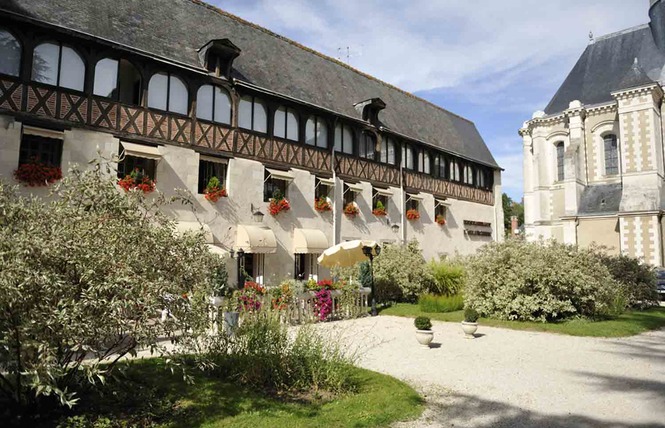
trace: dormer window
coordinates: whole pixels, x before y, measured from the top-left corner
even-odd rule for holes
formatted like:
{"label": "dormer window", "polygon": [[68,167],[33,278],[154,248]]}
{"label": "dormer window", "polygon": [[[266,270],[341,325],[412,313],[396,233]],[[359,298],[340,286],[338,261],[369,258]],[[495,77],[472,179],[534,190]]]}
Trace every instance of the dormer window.
{"label": "dormer window", "polygon": [[217,39],[209,42],[199,49],[199,59],[202,65],[207,69],[209,73],[226,78],[230,78],[233,62],[240,54],[241,50],[228,39]]}
{"label": "dormer window", "polygon": [[378,115],[381,110],[385,109],[386,105],[380,98],[374,98],[357,103],[354,105],[357,111],[359,111],[362,115],[362,119],[370,123],[375,125],[379,124]]}

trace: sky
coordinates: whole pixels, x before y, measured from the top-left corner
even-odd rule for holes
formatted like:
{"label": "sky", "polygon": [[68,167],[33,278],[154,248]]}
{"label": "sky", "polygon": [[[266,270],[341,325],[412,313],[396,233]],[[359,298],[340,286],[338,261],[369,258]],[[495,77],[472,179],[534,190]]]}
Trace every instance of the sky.
{"label": "sky", "polygon": [[349,63],[353,67],[401,88],[473,121],[501,167],[505,169],[502,178],[503,190],[516,201],[522,199],[522,142],[517,131],[535,111],[543,110],[589,43],[590,31],[597,37],[648,22],[648,0],[378,0],[212,0],[212,4],[327,55]]}

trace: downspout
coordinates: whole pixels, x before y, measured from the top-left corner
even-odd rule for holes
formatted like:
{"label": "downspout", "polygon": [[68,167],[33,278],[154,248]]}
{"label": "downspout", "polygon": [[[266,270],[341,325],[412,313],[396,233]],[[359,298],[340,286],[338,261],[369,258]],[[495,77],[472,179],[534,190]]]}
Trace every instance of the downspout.
{"label": "downspout", "polygon": [[[332,177],[335,187],[333,191],[333,245],[337,245],[340,241],[337,228],[339,215],[337,208],[337,200],[338,194],[337,187],[335,161],[335,152],[334,131],[336,127],[338,121],[336,118],[333,123],[333,140],[331,146],[331,161]],[[342,189],[343,192],[343,186]]]}
{"label": "downspout", "polygon": [[[402,206],[401,215],[402,245],[406,245],[406,219],[405,215],[406,209],[406,201],[405,197],[404,176],[403,165],[405,161],[404,159],[400,159],[400,180],[401,202],[401,208]],[[400,154],[404,153],[400,150]]]}

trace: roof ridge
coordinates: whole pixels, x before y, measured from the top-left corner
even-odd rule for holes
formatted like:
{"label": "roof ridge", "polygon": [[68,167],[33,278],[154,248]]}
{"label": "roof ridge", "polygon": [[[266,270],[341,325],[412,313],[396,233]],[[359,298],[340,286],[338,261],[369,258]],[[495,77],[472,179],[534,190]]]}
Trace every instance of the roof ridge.
{"label": "roof ridge", "polygon": [[622,30],[611,33],[595,38],[595,42],[606,40],[615,37],[632,32],[634,32],[649,27],[648,23],[644,24],[639,24],[639,25]]}
{"label": "roof ridge", "polygon": [[194,4],[208,9],[214,12],[234,20],[244,25],[247,25],[286,42],[294,46],[304,50],[352,71],[364,77],[377,82],[385,86],[402,93],[408,96],[425,103],[448,114],[463,120],[471,124],[476,124],[471,120],[461,116],[412,93],[404,90],[394,85],[384,81],[376,77],[359,70],[339,60],[308,47],[259,25],[249,21],[206,2],[202,0],[185,0]]}

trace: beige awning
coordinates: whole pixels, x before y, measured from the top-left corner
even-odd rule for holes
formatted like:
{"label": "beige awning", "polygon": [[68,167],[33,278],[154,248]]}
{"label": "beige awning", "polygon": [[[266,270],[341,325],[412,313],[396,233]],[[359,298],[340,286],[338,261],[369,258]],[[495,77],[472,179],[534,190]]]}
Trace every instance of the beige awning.
{"label": "beige awning", "polygon": [[267,253],[275,253],[277,248],[276,238],[272,230],[267,227],[250,225],[238,225],[236,244],[234,250],[237,251],[241,249],[246,253],[264,254]]}
{"label": "beige awning", "polygon": [[361,185],[359,184],[349,183],[345,183],[349,190],[356,193],[361,193],[363,189]]}
{"label": "beige awning", "polygon": [[334,187],[335,183],[334,179],[322,178],[319,177],[318,179],[321,185],[322,184],[330,187]]}
{"label": "beige awning", "polygon": [[300,229],[298,228],[294,230],[294,254],[322,254],[329,246],[328,241],[323,231],[316,229]]}
{"label": "beige awning", "polygon": [[64,140],[64,132],[60,131],[23,125],[23,134],[33,135],[47,138]]}
{"label": "beige awning", "polygon": [[294,176],[291,172],[287,171],[266,168],[267,171],[272,178],[286,181],[290,181],[289,182],[294,180]]}
{"label": "beige awning", "polygon": [[157,147],[149,146],[140,144],[136,144],[123,141],[121,141],[124,150],[124,155],[145,158],[149,159],[158,160],[162,157]]}
{"label": "beige awning", "polygon": [[393,191],[389,189],[381,188],[374,188],[374,191],[379,195],[388,197],[392,197],[393,195]]}
{"label": "beige awning", "polygon": [[424,199],[424,195],[420,194],[422,193],[418,193],[416,194],[408,194],[407,201],[410,200],[422,201]]}
{"label": "beige awning", "polygon": [[176,223],[176,232],[181,235],[187,232],[199,232],[203,233],[205,241],[208,245],[213,243],[213,235],[209,226],[209,225],[196,222],[181,221]]}
{"label": "beige awning", "polygon": [[434,201],[436,201],[435,205],[438,206],[440,205],[445,206],[449,206],[452,204],[448,201],[443,199],[438,199],[438,198]]}
{"label": "beige awning", "polygon": [[216,163],[228,164],[228,159],[224,158],[222,158],[200,154],[199,160],[204,161]]}

